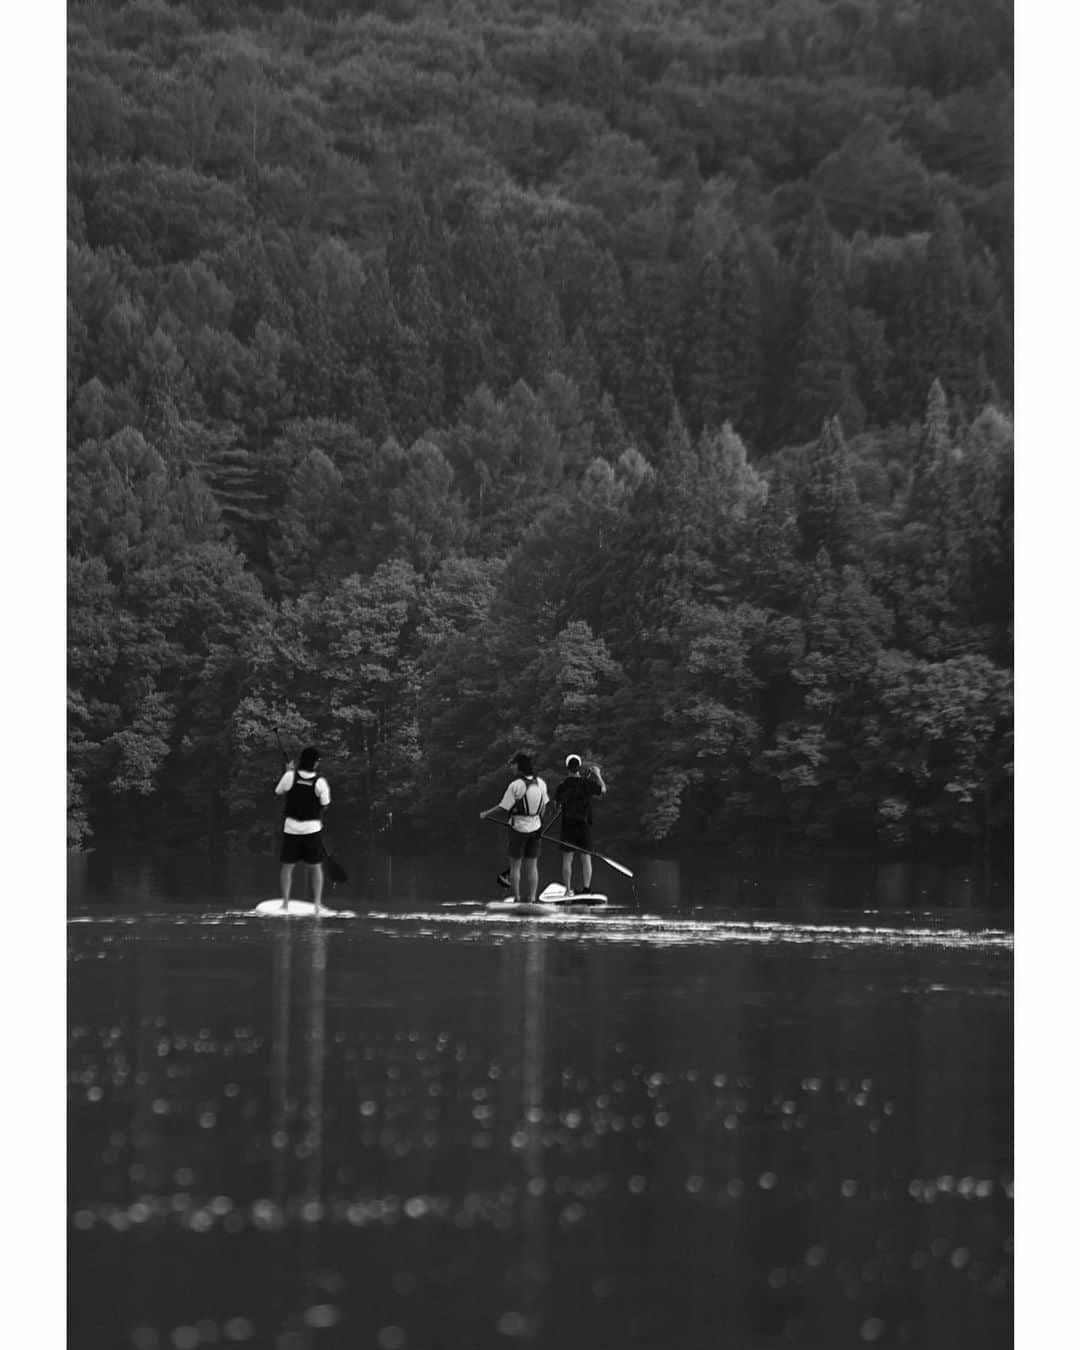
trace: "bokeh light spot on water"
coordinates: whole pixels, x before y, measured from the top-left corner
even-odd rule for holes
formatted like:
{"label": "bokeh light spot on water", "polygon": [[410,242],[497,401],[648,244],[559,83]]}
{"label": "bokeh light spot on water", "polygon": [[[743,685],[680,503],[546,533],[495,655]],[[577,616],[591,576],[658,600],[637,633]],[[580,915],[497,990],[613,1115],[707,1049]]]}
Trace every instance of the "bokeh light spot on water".
{"label": "bokeh light spot on water", "polygon": [[788,1282],[788,1271],[784,1268],[778,1267],[770,1271],[767,1281],[771,1289],[778,1290],[786,1286]]}
{"label": "bokeh light spot on water", "polygon": [[341,1310],[334,1304],[318,1304],[307,1308],[304,1313],[304,1320],[307,1325],[317,1328],[324,1328],[336,1325],[341,1319]]}
{"label": "bokeh light spot on water", "polygon": [[950,1264],[956,1269],[962,1269],[967,1265],[970,1259],[970,1251],[966,1248],[960,1247],[953,1251],[950,1257]]}
{"label": "bokeh light spot on water", "polygon": [[251,1207],[252,1220],[257,1228],[264,1229],[274,1229],[282,1227],[283,1217],[278,1207],[272,1200],[262,1198],[255,1201]]}
{"label": "bokeh light spot on water", "polygon": [[640,1194],[645,1191],[647,1184],[647,1178],[639,1174],[634,1174],[629,1179],[627,1185],[629,1191],[634,1194]]}
{"label": "bokeh light spot on water", "polygon": [[183,1325],[174,1329],[170,1336],[170,1343],[177,1350],[196,1350],[201,1341],[201,1337],[196,1327],[189,1325]]}
{"label": "bokeh light spot on water", "polygon": [[840,1188],[842,1195],[846,1198],[851,1198],[858,1192],[858,1184],[856,1180],[849,1178],[843,1181]]}
{"label": "bokeh light spot on water", "polygon": [[523,1336],[527,1332],[528,1326],[527,1319],[520,1313],[511,1311],[503,1314],[498,1318],[496,1325],[498,1332],[503,1335],[513,1337]]}
{"label": "bokeh light spot on water", "polygon": [[806,1265],[810,1267],[818,1267],[824,1262],[826,1255],[826,1251],[824,1247],[819,1245],[814,1245],[808,1249],[804,1258]]}
{"label": "bokeh light spot on water", "polygon": [[704,1179],[699,1175],[694,1174],[688,1177],[685,1184],[685,1188],[688,1193],[695,1194],[700,1192],[704,1184]]}
{"label": "bokeh light spot on water", "polygon": [[774,1188],[777,1182],[777,1177],[775,1173],[768,1171],[761,1174],[758,1179],[758,1185],[760,1189],[766,1190],[770,1190]]}
{"label": "bokeh light spot on water", "polygon": [[860,1327],[860,1336],[864,1341],[871,1342],[878,1340],[884,1331],[885,1325],[882,1319],[874,1317],[865,1320]]}
{"label": "bokeh light spot on water", "polygon": [[237,1316],[227,1319],[223,1325],[223,1331],[226,1339],[238,1342],[243,1342],[251,1340],[255,1333],[254,1323],[249,1318]]}
{"label": "bokeh light spot on water", "polygon": [[405,1330],[399,1326],[391,1325],[379,1329],[375,1340],[380,1350],[401,1350],[407,1343],[407,1336]]}
{"label": "bokeh light spot on water", "polygon": [[73,1216],[72,1221],[75,1227],[83,1231],[87,1231],[94,1226],[95,1218],[92,1212],[85,1210],[78,1210]]}

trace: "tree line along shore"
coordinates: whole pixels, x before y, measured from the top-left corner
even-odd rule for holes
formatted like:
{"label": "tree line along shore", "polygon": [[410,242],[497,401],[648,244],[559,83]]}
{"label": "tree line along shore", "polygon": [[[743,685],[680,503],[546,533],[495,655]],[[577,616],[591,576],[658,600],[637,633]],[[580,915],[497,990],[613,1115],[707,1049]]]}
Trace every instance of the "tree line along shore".
{"label": "tree line along shore", "polygon": [[138,3],[68,5],[69,842],[79,848],[115,835],[236,845],[264,841],[274,818],[275,726],[289,745],[319,744],[339,827],[420,845],[452,839],[501,786],[509,754],[526,747],[549,779],[571,750],[603,763],[605,839],[1008,849],[1012,822],[1012,10],[1003,4],[788,0],[780,4],[502,3]]}

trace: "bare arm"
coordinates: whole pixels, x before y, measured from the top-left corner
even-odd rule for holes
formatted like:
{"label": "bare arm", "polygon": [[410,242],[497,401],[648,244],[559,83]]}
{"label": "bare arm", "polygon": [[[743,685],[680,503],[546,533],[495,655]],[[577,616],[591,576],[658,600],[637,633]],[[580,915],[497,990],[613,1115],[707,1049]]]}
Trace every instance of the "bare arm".
{"label": "bare arm", "polygon": [[509,812],[516,802],[518,794],[515,794],[513,790],[515,783],[519,780],[515,780],[507,788],[500,803],[480,813],[481,820],[492,816],[496,812],[500,810]]}

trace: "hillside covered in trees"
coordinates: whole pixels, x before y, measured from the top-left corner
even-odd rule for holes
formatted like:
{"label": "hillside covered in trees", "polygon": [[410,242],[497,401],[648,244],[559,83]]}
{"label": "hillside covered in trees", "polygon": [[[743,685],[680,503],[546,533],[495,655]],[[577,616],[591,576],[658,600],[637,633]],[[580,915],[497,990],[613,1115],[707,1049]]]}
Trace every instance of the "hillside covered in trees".
{"label": "hillside covered in trees", "polygon": [[214,845],[265,838],[277,761],[273,733],[322,746],[338,826],[433,844],[497,799],[510,752],[527,745],[550,780],[571,750],[599,759],[609,784],[604,837],[933,847],[1009,836],[1012,811],[1012,14],[1003,0],[373,0],[369,3],[134,0],[68,4],[69,840],[78,847],[124,831]]}

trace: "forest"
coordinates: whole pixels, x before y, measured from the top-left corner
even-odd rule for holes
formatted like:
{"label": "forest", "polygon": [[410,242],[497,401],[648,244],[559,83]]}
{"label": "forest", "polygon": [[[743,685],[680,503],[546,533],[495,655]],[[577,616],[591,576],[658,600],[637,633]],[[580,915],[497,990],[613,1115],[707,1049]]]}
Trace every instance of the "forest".
{"label": "forest", "polygon": [[68,845],[82,849],[119,836],[223,848],[264,845],[276,823],[277,742],[319,745],[334,795],[334,828],[415,848],[463,837],[502,791],[511,753],[528,748],[551,785],[571,750],[601,764],[608,784],[599,843],[1008,852],[1012,827],[1012,8],[1002,0],[295,0],[292,4],[230,0],[68,2]]}

